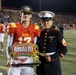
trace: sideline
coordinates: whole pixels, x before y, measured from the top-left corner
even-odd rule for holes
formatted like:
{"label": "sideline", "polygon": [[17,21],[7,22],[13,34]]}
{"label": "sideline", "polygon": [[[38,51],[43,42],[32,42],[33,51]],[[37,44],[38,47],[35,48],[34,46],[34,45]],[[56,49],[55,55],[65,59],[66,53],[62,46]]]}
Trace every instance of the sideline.
{"label": "sideline", "polygon": [[69,53],[66,54],[76,55],[76,53],[67,52]]}

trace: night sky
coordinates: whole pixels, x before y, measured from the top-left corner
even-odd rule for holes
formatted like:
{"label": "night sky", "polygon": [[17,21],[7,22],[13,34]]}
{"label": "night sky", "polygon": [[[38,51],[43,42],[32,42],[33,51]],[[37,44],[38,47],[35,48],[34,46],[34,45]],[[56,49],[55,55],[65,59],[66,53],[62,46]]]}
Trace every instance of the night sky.
{"label": "night sky", "polygon": [[[53,12],[58,12],[71,13],[76,13],[76,0],[9,0],[3,0],[2,2],[2,6],[4,6],[16,8],[21,8],[22,5],[30,5],[33,9],[35,11],[45,10],[49,10]],[[40,1],[41,1],[41,4],[40,3]],[[41,8],[40,6],[40,5],[41,5]]]}

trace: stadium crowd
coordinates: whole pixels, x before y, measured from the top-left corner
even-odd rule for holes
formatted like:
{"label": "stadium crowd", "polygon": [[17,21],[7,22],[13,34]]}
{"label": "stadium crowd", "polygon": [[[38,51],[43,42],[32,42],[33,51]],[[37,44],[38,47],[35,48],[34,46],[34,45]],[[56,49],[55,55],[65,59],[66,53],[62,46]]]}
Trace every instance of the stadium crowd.
{"label": "stadium crowd", "polygon": [[[55,24],[56,28],[60,28],[58,27],[63,26],[64,30],[76,30],[76,15],[74,14],[64,14],[58,13],[57,12],[56,17],[54,20],[54,26]],[[20,11],[16,10],[3,9],[5,10],[0,10],[0,22],[3,21],[4,25],[7,26],[7,24],[12,22],[16,22],[20,21]],[[36,11],[33,15],[32,22],[36,23],[36,24],[40,25],[40,19],[37,14],[39,13],[37,12]]]}

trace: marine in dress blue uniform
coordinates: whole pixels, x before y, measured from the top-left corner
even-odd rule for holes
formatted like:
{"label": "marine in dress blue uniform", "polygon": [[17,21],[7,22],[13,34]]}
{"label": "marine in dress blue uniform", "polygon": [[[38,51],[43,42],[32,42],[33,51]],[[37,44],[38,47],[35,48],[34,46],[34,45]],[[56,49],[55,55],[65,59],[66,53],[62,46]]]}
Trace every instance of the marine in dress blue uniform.
{"label": "marine in dress blue uniform", "polygon": [[41,63],[38,67],[37,65],[36,71],[37,75],[62,75],[60,62],[60,58],[64,56],[65,54],[66,56],[67,51],[67,47],[66,42],[64,38],[64,37],[60,31],[55,29],[52,27],[53,23],[53,19],[55,16],[55,14],[53,12],[49,11],[40,11],[42,12],[38,13],[38,15],[41,19],[41,23],[43,27],[42,31],[41,32],[40,36],[37,41],[37,44],[39,48],[39,58],[41,62]]}

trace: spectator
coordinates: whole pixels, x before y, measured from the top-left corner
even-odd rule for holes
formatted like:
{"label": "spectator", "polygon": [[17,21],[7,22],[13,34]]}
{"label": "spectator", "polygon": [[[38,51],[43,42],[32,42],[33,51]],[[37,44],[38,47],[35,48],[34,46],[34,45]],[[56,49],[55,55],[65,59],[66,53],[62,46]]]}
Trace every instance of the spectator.
{"label": "spectator", "polygon": [[5,27],[1,19],[0,26],[0,38],[1,48],[0,52],[3,52],[4,48],[4,43],[3,45],[4,39],[4,37]]}

